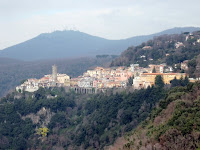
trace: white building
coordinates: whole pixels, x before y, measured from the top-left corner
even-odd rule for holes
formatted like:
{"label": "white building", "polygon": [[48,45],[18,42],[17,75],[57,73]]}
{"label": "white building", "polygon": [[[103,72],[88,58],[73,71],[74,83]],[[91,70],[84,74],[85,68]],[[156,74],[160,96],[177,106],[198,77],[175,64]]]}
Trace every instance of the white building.
{"label": "white building", "polygon": [[78,85],[79,87],[83,87],[88,88],[93,87],[93,82],[95,79],[91,77],[86,77],[84,78],[79,81],[78,80]]}

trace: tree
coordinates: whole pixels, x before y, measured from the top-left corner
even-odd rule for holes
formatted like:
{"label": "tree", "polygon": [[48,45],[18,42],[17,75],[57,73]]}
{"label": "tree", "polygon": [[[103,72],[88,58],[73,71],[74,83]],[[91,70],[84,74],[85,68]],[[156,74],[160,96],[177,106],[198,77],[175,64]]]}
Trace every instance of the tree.
{"label": "tree", "polygon": [[152,71],[152,73],[156,73],[156,72],[155,65]]}
{"label": "tree", "polygon": [[164,86],[164,82],[163,79],[161,75],[157,75],[155,78],[155,85],[161,88],[165,87]]}
{"label": "tree", "polygon": [[179,81],[179,85],[182,86],[186,86],[184,84],[184,80],[182,76],[181,77]]}
{"label": "tree", "polygon": [[170,81],[172,87],[178,86],[179,84],[179,82],[176,77],[174,79]]}
{"label": "tree", "polygon": [[133,82],[134,76],[130,77],[129,77],[128,81],[128,85],[131,86],[132,86]]}
{"label": "tree", "polygon": [[22,84],[28,80],[26,79],[22,80],[21,79],[20,84]]}
{"label": "tree", "polygon": [[185,87],[189,82],[189,79],[186,75],[184,82]]}
{"label": "tree", "polygon": [[187,76],[186,76],[184,80],[182,76],[178,81],[176,77],[172,80],[170,82],[172,87],[181,86],[186,86],[189,82],[189,80]]}
{"label": "tree", "polygon": [[49,132],[49,129],[45,127],[44,128],[40,128],[37,130],[37,134],[43,136],[41,137],[46,137],[48,132]]}
{"label": "tree", "polygon": [[20,89],[17,91],[20,93],[22,93],[22,90]]}

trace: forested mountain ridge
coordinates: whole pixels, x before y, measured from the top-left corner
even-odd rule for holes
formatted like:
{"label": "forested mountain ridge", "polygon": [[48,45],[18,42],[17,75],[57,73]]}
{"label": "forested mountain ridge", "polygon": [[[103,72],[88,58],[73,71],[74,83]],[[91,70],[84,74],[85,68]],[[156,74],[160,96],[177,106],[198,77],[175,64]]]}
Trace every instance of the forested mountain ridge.
{"label": "forested mountain ridge", "polygon": [[125,137],[126,140],[124,145],[121,145],[121,148],[125,150],[132,150],[139,149],[137,150],[150,149],[157,149],[162,150],[173,149],[190,150],[194,150],[199,149],[200,127],[200,98],[199,100],[200,92],[200,83],[199,82],[195,83],[191,83],[184,87],[176,87],[169,91],[166,97],[158,103],[157,107],[151,113],[149,118],[148,118],[132,131],[128,133]]}
{"label": "forested mountain ridge", "polygon": [[32,39],[26,41],[22,43],[6,48],[0,51],[0,57],[5,57],[18,59],[23,60],[29,60],[27,61],[34,60],[48,59],[61,58],[75,58],[80,57],[93,56],[101,54],[111,54],[118,55],[128,47],[131,46],[136,46],[151,39],[155,36],[166,34],[179,34],[185,32],[190,32],[200,30],[200,28],[194,27],[184,27],[182,28],[174,28],[157,33],[149,35],[138,36],[120,40],[110,40],[87,34],[82,32],[76,31],[57,31],[50,33],[44,33]]}
{"label": "forested mountain ridge", "polygon": [[[170,66],[173,66],[175,70],[175,65],[179,65],[180,68],[180,63],[184,61],[185,60],[191,60],[193,59],[200,54],[200,31],[199,31],[191,33],[187,32],[181,34],[167,35],[163,35],[156,37],[152,40],[147,41],[147,42],[135,47],[130,47],[120,55],[120,57],[115,60],[112,61],[111,66],[128,66],[131,64],[138,64],[143,67],[147,67],[150,64],[158,64],[165,63]],[[190,64],[193,65],[194,68],[194,64]]]}
{"label": "forested mountain ridge", "polygon": [[112,144],[116,138],[123,135],[134,128],[149,115],[149,112],[154,108],[156,103],[164,96],[166,92],[163,88],[157,87],[151,87],[151,88],[139,90],[132,93],[126,92],[112,94],[112,91],[105,93],[101,93],[94,95],[82,95],[76,94],[72,91],[66,92],[64,88],[55,88],[45,89],[41,88],[37,91],[33,93],[29,93],[25,92],[21,94],[14,92],[10,93],[0,101],[0,149],[70,149],[74,150],[79,149],[103,149],[104,146]]}
{"label": "forested mountain ridge", "polygon": [[[84,95],[78,94],[66,88],[49,88],[47,89],[41,88],[37,91],[33,93],[23,92],[24,93],[12,92],[0,100],[0,149],[69,149],[73,150],[80,149],[107,149],[109,145],[113,144],[117,138],[122,137],[126,134],[126,145],[121,145],[122,148],[132,148],[134,140],[131,141],[132,134],[136,132],[129,132],[135,129],[141,129],[138,125],[142,123],[142,129],[146,127],[152,119],[155,119],[155,128],[147,128],[152,130],[149,134],[157,137],[167,130],[171,129],[172,123],[175,128],[179,129],[185,133],[190,133],[194,130],[199,130],[199,124],[194,124],[199,120],[198,111],[198,100],[200,85],[199,83],[187,83],[183,85],[189,84],[185,87],[175,87],[170,90],[157,82],[156,85],[146,89],[136,90],[133,92],[126,91],[118,93],[113,93],[113,90],[102,93],[91,95]],[[188,125],[186,122],[185,126],[179,126],[177,121],[176,125],[174,120],[183,121],[183,117],[177,119],[183,112],[187,112],[186,121],[190,120]],[[157,128],[159,125],[170,118],[173,111],[176,113],[172,118],[171,124],[162,124],[162,128]],[[196,120],[192,120],[190,113],[196,116]],[[177,101],[177,108],[175,105],[171,106],[174,101]],[[195,144],[186,139],[184,140],[190,144]],[[181,78],[180,83],[186,82]],[[170,108],[165,111],[169,104]],[[191,106],[195,105],[194,110]]]}

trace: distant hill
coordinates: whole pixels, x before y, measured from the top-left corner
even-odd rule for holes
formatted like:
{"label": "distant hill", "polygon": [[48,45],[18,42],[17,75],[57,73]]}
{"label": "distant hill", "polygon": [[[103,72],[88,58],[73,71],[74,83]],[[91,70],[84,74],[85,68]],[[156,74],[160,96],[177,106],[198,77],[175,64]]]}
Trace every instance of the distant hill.
{"label": "distant hill", "polygon": [[10,58],[0,57],[0,65],[9,64],[19,63],[23,62],[23,61],[15,59]]}
{"label": "distant hill", "polygon": [[188,65],[192,67],[190,71],[190,68],[188,74],[189,72],[190,77],[199,77],[198,71],[196,71],[197,74],[195,75],[195,70],[198,69],[199,65],[199,58],[197,63],[195,60],[196,56],[200,55],[200,41],[199,43],[200,35],[200,31],[195,31],[197,32],[190,32],[193,34],[191,35],[187,33],[180,34],[166,35],[161,35],[153,38],[153,40],[150,40],[139,45],[135,47],[130,47],[119,56],[119,57],[112,61],[111,66],[128,66],[131,64],[138,64],[142,67],[148,67],[149,64],[160,64],[165,63],[169,66],[172,66],[174,70],[178,72],[181,71],[180,67],[180,63],[186,60],[194,60],[188,64]]}
{"label": "distant hill", "polygon": [[7,48],[0,51],[0,57],[5,57],[18,59],[25,60],[37,60],[41,59],[62,58],[67,58],[85,56],[93,56],[101,54],[115,54],[113,55],[119,54],[129,46],[136,46],[151,39],[155,36],[166,34],[178,34],[184,32],[192,32],[200,29],[196,27],[185,27],[183,28],[175,28],[167,30],[154,34],[134,37],[121,40],[110,40],[87,34],[82,32],[76,31],[57,31],[50,33],[44,33],[34,38],[24,42]]}

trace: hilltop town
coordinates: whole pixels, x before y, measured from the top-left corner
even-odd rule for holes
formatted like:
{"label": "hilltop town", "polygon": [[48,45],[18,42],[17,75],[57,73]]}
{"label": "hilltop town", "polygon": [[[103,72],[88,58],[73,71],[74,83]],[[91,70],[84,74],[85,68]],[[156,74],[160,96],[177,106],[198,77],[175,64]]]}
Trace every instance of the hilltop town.
{"label": "hilltop town", "polygon": [[[100,89],[115,88],[126,88],[127,86],[131,86],[136,89],[146,88],[155,84],[155,78],[157,75],[161,75],[165,84],[170,84],[170,81],[174,79],[174,78],[178,79],[182,78],[189,77],[189,75],[185,73],[189,70],[188,63],[191,59],[186,59],[188,54],[192,58],[196,51],[196,48],[191,56],[184,49],[190,49],[198,47],[200,43],[200,32],[188,33],[190,32],[186,32],[179,35],[172,35],[156,37],[153,41],[149,41],[145,44],[142,44],[136,48],[130,49],[129,48],[123,55],[110,64],[114,67],[105,68],[101,67],[97,67],[92,70],[88,70],[82,75],[75,78],[70,78],[70,76],[66,74],[59,74],[57,71],[57,66],[55,65],[52,66],[52,74],[46,75],[40,79],[29,79],[19,86],[15,87],[17,91],[25,91],[32,92],[36,91],[41,87],[45,88],[54,87],[68,87],[72,88],[76,90],[80,88]],[[132,61],[137,63],[133,64],[127,62],[130,54],[134,56]],[[158,49],[160,57],[157,57],[153,52]],[[190,82],[194,82],[199,79],[189,78]],[[165,63],[159,63],[161,60],[161,55]],[[169,49],[168,52],[159,52],[166,49]],[[180,71],[176,71],[174,70],[180,67]],[[128,64],[131,65],[128,67],[124,67]],[[184,52],[180,52],[183,48]],[[184,56],[181,55],[185,52]],[[179,61],[176,60],[180,57]]]}
{"label": "hilltop town", "polygon": [[[16,87],[16,92],[13,92],[2,99],[3,108],[0,115],[4,117],[2,120],[1,128],[10,129],[5,131],[5,137],[15,140],[19,135],[17,134],[27,128],[26,122],[32,131],[26,130],[23,137],[26,141],[28,134],[29,136],[28,144],[37,149],[50,147],[54,148],[52,141],[57,140],[57,147],[63,142],[62,146],[66,149],[104,149],[105,146],[113,144],[120,138],[140,124],[143,126],[135,129],[140,131],[136,133],[136,141],[140,132],[145,130],[144,134],[146,135],[146,129],[150,134],[147,135],[150,140],[162,144],[163,139],[168,140],[171,136],[171,132],[176,134],[172,136],[180,135],[180,140],[183,137],[192,137],[194,140],[197,136],[192,134],[197,132],[196,123],[198,119],[198,109],[192,109],[197,107],[200,86],[198,82],[194,82],[200,79],[200,40],[200,31],[193,33],[184,33],[180,35],[164,35],[135,47],[128,48],[125,52],[110,63],[109,67],[98,67],[94,68],[94,66],[104,66],[102,63],[93,65],[93,69],[87,69],[92,67],[85,67],[88,63],[83,63],[77,66],[83,70],[76,74],[70,73],[70,69],[61,69],[67,64],[55,62],[45,66],[46,71],[44,71],[36,78],[43,77],[39,79],[28,79],[20,85]],[[121,147],[136,149],[143,144],[144,148],[148,142],[143,141],[143,132],[140,140],[142,142],[125,141],[129,143],[120,143]],[[52,73],[44,75],[44,72],[49,72],[52,64],[57,64],[52,66]],[[50,132],[43,135],[39,132],[44,129]],[[15,134],[9,134],[13,129],[13,124],[16,125],[15,130]],[[172,128],[176,128],[177,132],[171,131]],[[180,147],[186,146],[183,141]],[[177,146],[177,141],[171,144]],[[22,118],[19,124],[18,123],[20,116]],[[197,140],[192,143],[190,139],[188,142],[194,144]],[[105,54],[99,57],[107,57]],[[7,124],[8,120],[13,120]],[[155,146],[153,142],[151,147]],[[16,129],[19,125],[20,128]],[[194,83],[188,83],[189,81]],[[12,115],[6,115],[12,113]],[[159,145],[158,149],[161,149]]]}
{"label": "hilltop town", "polygon": [[[71,78],[66,74],[61,74],[57,73],[57,66],[55,65],[52,66],[52,74],[46,75],[40,79],[31,78],[27,80],[19,86],[16,87],[16,90],[20,92],[25,91],[32,92],[36,91],[41,87],[45,88],[54,87],[61,87],[82,88],[104,89],[109,88],[125,88],[129,85],[136,89],[146,88],[155,84],[155,78],[157,75],[161,75],[165,84],[170,84],[170,81],[175,78],[178,79],[187,77],[186,73],[173,73],[173,69],[165,64],[155,65],[152,64],[147,68],[140,67],[139,64],[131,64],[130,67],[123,67],[125,66],[117,67],[105,68],[101,67],[97,67],[92,70],[87,70],[83,75],[76,78]],[[182,69],[187,70],[187,60],[180,64]],[[196,81],[190,77],[190,81],[192,82]]]}

